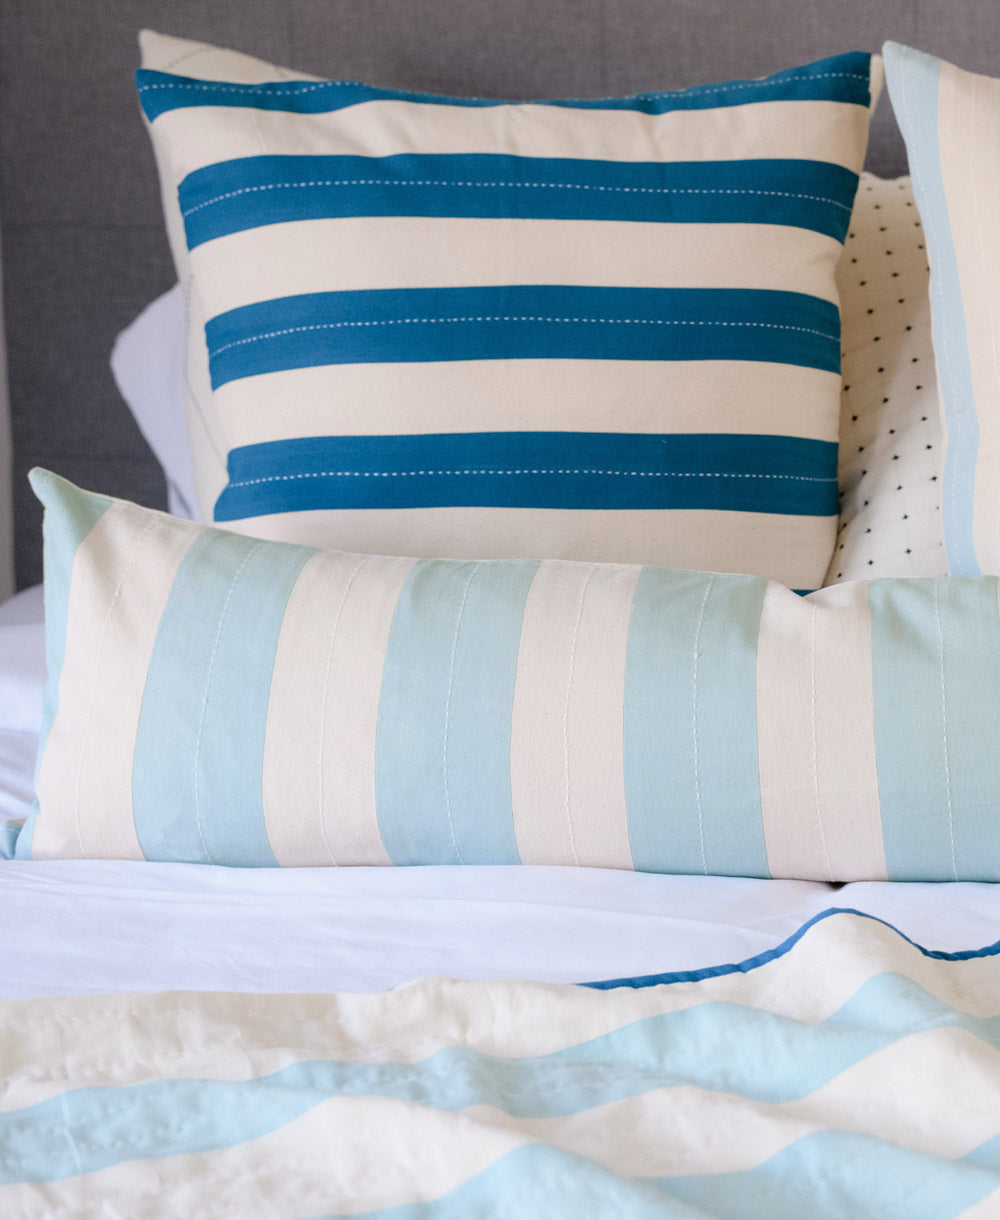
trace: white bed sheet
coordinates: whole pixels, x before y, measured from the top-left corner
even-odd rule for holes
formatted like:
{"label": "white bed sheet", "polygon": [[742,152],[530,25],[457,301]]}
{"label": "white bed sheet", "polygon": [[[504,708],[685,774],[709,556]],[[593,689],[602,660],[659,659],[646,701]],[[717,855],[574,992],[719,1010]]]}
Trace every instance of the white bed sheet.
{"label": "white bed sheet", "polygon": [[[817,883],[649,875],[590,869],[522,867],[379,868],[266,870],[106,861],[0,861],[0,998],[178,989],[288,992],[381,990],[424,975],[482,978],[527,977],[552,981],[582,981],[684,970],[742,960],[778,946],[814,915],[832,906],[851,907],[882,917],[925,947],[950,951],[980,948],[1000,938],[1000,886],[968,884],[927,885],[872,883],[835,887]],[[0,829],[25,815],[30,805],[44,671],[41,595],[32,589],[0,608]]]}

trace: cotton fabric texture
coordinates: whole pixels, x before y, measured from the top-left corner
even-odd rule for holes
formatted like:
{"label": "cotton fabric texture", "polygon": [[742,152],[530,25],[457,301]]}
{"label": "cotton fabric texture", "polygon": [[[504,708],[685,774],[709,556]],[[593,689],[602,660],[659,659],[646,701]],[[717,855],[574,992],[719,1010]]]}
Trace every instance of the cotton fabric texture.
{"label": "cotton fabric texture", "polygon": [[252,539],[80,491],[52,474],[35,472],[33,482],[46,507],[47,695],[37,786],[39,805],[17,843],[17,856],[143,858],[246,866],[328,864],[558,864],[801,879],[998,880],[1000,765],[992,745],[1000,736],[1000,631],[996,578],[882,581],[840,585],[805,598],[756,577],[562,561],[454,561],[355,555]]}
{"label": "cotton fabric texture", "polygon": [[931,273],[931,308],[946,448],[942,484],[942,516],[949,571],[957,575],[1000,572],[1000,415],[996,408],[1000,379],[997,335],[1000,318],[995,286],[1000,269],[1000,236],[994,214],[1000,179],[996,150],[1000,139],[1000,80],[964,71],[933,56],[890,42],[884,48],[888,86],[894,110],[905,139],[915,193],[927,236]]}
{"label": "cotton fabric texture", "polygon": [[[177,264],[188,295],[194,388],[201,384],[228,467],[227,483],[212,507],[215,521],[261,536],[361,551],[482,558],[523,556],[642,562],[761,573],[803,590],[822,583],[835,532],[840,335],[834,272],[864,156],[872,91],[870,56],[855,53],[754,81],[604,100],[513,103],[407,94],[346,82],[282,80],[253,85],[141,71],[137,83],[160,166]],[[159,56],[189,71],[202,52],[183,57],[172,39]],[[157,41],[146,36],[145,62],[155,62]]]}

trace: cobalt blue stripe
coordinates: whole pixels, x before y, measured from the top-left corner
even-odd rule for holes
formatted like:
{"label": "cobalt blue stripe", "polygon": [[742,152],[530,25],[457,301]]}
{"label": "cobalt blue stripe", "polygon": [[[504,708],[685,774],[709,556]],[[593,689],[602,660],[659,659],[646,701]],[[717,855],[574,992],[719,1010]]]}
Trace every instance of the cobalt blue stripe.
{"label": "cobalt blue stripe", "polygon": [[520,864],[514,829],[510,782],[510,730],[523,609],[538,563],[530,560],[461,563],[426,559],[415,566],[404,585],[395,610],[384,666],[379,707],[375,765],[377,812],[383,842],[394,864]]}
{"label": "cobalt blue stripe", "polygon": [[938,95],[941,60],[891,42],[884,45],[887,80],[895,111],[906,138],[914,186],[933,263],[931,281],[932,323],[947,430],[942,487],[942,520],[950,574],[957,576],[977,576],[981,570],[974,548],[975,476],[979,444],[977,405],[974,393],[959,273],[941,171],[938,128]]}
{"label": "cobalt blue stripe", "polygon": [[465,153],[461,154],[402,154],[379,158],[356,156],[255,156],[217,163],[195,170],[180,183],[178,194],[190,250],[206,241],[259,226],[310,219],[367,216],[526,218],[686,223],[745,223],[791,225],[844,240],[859,177],[838,164],[803,160],[773,159],[690,162],[632,162]]}
{"label": "cobalt blue stripe", "polygon": [[221,531],[209,531],[196,538],[178,569],[154,643],[136,737],[133,784],[136,830],[146,859],[248,866],[276,866],[267,836],[262,805],[262,764],[271,675],[286,604],[296,578],[313,551],[309,548],[257,541]]}
{"label": "cobalt blue stripe", "polygon": [[1000,702],[982,697],[983,690],[1000,689],[1000,619],[996,578],[947,578],[872,582],[869,589],[872,618],[874,731],[886,863],[890,879],[1000,881],[1000,769],[982,743],[1000,741]]}
{"label": "cobalt blue stripe", "polygon": [[[48,678],[45,687],[40,737],[35,769],[36,782],[49,733],[58,709],[59,676],[65,659],[70,593],[74,561],[77,549],[112,504],[109,498],[97,495],[65,495],[61,494],[62,480],[45,470],[35,467],[28,475],[32,489],[44,506],[43,534],[45,559],[45,582],[44,587],[46,662]],[[32,836],[40,805],[36,798],[29,815],[14,842],[14,858],[30,860]]]}
{"label": "cobalt blue stripe", "polygon": [[630,840],[635,867],[640,870],[768,877],[758,779],[756,700],[756,644],[766,582],[756,577],[715,579],[711,574],[646,568],[640,578],[632,604],[626,666],[624,722],[624,757]]}
{"label": "cobalt blue stripe", "polygon": [[242,306],[211,318],[205,326],[213,389],[239,378],[290,369],[333,364],[497,359],[738,360],[792,364],[840,373],[840,324],[837,304],[807,294],[759,289],[630,288],[548,285],[500,285],[492,286],[339,291],[296,295]]}
{"label": "cobalt blue stripe", "polygon": [[327,509],[481,506],[628,510],[645,509],[700,509],[828,516],[837,513],[837,444],[800,437],[718,434],[656,434],[543,432],[473,433],[299,438],[235,448],[228,455],[229,482],[214,507],[216,522],[281,512]]}
{"label": "cobalt blue stripe", "polygon": [[659,114],[679,110],[700,110],[784,100],[831,100],[866,106],[870,105],[869,76],[870,54],[853,52],[820,60],[805,66],[785,70],[761,80],[739,80],[669,92],[642,93],[620,98],[557,99],[526,103],[482,98],[460,98],[371,87],[354,81],[310,82],[272,82],[256,85],[236,85],[220,82],[207,82],[145,69],[136,72],[136,84],[143,109],[150,122],[168,110],[184,107],[223,106],[306,113],[323,113],[374,100],[395,100],[422,104],[475,108],[509,105],[542,105],[591,110],[629,110],[647,114]]}

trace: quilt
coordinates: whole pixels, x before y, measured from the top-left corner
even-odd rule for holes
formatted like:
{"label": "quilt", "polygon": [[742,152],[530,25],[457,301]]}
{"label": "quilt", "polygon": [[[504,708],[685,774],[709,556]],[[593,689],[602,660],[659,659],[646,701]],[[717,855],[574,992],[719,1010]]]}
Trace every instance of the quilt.
{"label": "quilt", "polygon": [[745,962],[678,974],[584,986],[424,979],[381,994],[278,995],[189,992],[8,1001],[0,1005],[0,1214],[4,1217],[363,1217],[402,1220],[738,1217],[936,1220],[1000,1216],[1000,945],[950,955],[921,948],[879,920],[850,910],[829,910],[776,949]]}

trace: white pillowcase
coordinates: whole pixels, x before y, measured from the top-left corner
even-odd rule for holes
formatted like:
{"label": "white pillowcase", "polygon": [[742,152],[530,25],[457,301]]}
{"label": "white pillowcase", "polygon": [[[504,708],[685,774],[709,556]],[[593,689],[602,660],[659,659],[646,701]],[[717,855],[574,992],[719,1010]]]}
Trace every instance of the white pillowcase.
{"label": "white pillowcase", "polygon": [[938,576],[947,574],[941,515],[942,435],[930,317],[928,262],[921,225],[909,177],[888,181],[866,173],[861,178],[849,233],[836,275],[842,310],[843,380],[838,481],[840,488],[840,533],[825,583],[893,576]]}
{"label": "white pillowcase", "polygon": [[169,512],[177,516],[203,521],[197,494],[188,428],[185,418],[185,359],[186,337],[183,294],[180,285],[176,285],[155,300],[116,338],[110,358],[111,368],[118,387],[140,430],[163,469],[167,482]]}

